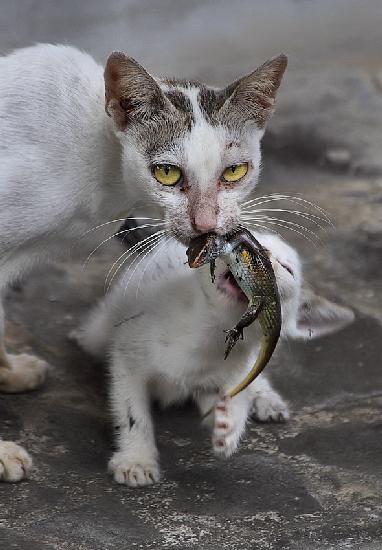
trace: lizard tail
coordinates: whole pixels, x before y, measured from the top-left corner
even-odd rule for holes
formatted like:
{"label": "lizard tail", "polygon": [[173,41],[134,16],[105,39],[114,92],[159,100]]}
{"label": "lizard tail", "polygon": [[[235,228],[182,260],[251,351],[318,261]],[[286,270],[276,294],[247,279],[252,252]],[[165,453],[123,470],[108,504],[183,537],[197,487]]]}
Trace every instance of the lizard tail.
{"label": "lizard tail", "polygon": [[269,361],[273,353],[277,343],[279,337],[268,339],[270,338],[263,337],[261,341],[261,346],[259,354],[253,367],[246,377],[232,390],[227,394],[229,397],[233,397],[248,387],[252,382],[263,370]]}

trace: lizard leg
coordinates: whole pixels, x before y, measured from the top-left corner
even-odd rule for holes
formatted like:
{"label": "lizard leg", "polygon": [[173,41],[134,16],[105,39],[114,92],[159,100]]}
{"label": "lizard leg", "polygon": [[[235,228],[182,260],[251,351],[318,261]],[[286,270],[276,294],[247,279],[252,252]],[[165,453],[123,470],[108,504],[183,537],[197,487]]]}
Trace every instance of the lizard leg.
{"label": "lizard leg", "polygon": [[243,339],[243,332],[244,328],[252,324],[256,319],[262,310],[264,306],[264,300],[260,299],[257,303],[249,306],[246,311],[242,316],[236,326],[231,329],[225,331],[227,335],[226,338],[226,346],[225,355],[224,359],[226,359],[239,338]]}
{"label": "lizard leg", "polygon": [[215,260],[211,260],[210,265],[210,274],[212,283],[216,282],[215,281],[215,274],[216,262]]}

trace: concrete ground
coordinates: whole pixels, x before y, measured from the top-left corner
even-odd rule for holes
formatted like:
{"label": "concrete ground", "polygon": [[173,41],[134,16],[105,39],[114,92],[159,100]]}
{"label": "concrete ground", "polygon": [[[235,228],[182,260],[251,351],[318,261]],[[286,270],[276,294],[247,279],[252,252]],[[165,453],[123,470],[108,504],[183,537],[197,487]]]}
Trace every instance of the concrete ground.
{"label": "concrete ground", "polygon": [[381,38],[382,11],[378,1],[354,2],[319,2],[285,0],[270,7],[264,2],[189,2],[161,1],[55,2],[26,0],[3,3],[0,24],[0,47],[3,52],[38,41],[70,42],[85,48],[101,60],[113,49],[126,49],[155,71],[202,77],[213,82],[226,82],[282,49],[291,53],[291,65],[265,145],[265,166],[257,196],[271,192],[298,193],[329,211],[336,228],[321,236],[325,244],[316,248],[291,231],[282,234],[302,252],[306,275],[316,290],[355,309],[356,323],[336,335],[305,344],[286,343],[280,358],[269,367],[276,386],[288,400],[294,413],[287,425],[251,424],[239,452],[227,462],[215,459],[192,406],[157,413],[157,431],[164,473],[163,482],[148,489],[133,490],[114,484],[105,469],[113,445],[106,399],[105,367],[92,362],[65,338],[102,292],[103,279],[116,250],[111,248],[83,271],[80,264],[54,265],[27,279],[21,289],[11,289],[7,298],[7,339],[10,350],[33,350],[53,365],[47,384],[35,393],[0,397],[1,435],[24,444],[33,455],[36,467],[29,482],[0,486],[0,550],[84,550],[167,549],[378,550],[382,547],[382,213],[382,165],[380,157],[382,129]]}

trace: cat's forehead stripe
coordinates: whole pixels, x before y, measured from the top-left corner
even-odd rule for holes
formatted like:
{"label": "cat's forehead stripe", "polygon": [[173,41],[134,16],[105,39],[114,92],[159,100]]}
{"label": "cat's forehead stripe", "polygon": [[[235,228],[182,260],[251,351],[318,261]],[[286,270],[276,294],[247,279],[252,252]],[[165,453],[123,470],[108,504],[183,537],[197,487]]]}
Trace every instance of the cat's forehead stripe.
{"label": "cat's forehead stripe", "polygon": [[212,124],[214,116],[219,110],[223,104],[225,99],[225,95],[221,91],[210,88],[196,81],[168,80],[162,84],[162,88],[165,94],[177,109],[188,114],[192,117],[192,122],[196,123],[202,119]]}
{"label": "cat's forehead stripe", "polygon": [[167,97],[171,102],[178,110],[188,114],[193,120],[193,111],[192,106],[190,100],[180,89],[176,88],[170,88],[164,92]]}

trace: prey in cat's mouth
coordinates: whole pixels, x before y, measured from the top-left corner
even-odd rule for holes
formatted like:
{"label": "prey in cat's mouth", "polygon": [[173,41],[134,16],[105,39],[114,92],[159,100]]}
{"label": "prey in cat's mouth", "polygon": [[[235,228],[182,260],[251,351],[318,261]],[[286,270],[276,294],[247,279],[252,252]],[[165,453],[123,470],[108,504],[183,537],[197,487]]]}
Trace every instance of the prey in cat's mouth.
{"label": "prey in cat's mouth", "polygon": [[216,288],[222,293],[226,296],[235,300],[243,303],[248,305],[248,299],[237,283],[231,271],[228,269],[220,275],[219,275],[216,281]]}

